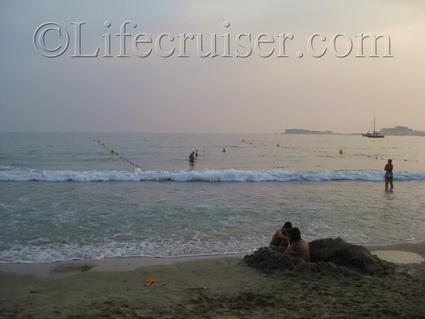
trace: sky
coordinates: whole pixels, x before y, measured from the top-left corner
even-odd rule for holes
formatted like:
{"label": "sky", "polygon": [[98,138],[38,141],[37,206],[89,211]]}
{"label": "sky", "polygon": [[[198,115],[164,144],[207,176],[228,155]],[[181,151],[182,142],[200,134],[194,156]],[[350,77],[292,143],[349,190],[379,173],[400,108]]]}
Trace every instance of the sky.
{"label": "sky", "polygon": [[[123,3],[116,1],[12,1],[0,0],[0,35],[3,42],[0,48],[0,131],[113,132],[265,133],[279,132],[289,128],[302,128],[350,133],[366,131],[375,115],[378,128],[404,125],[425,131],[425,2],[421,0],[353,0],[241,1],[198,1],[194,0],[130,1]],[[251,33],[254,38],[259,34],[294,34],[294,39],[286,43],[288,57],[261,57],[255,53],[248,58],[226,57],[202,58],[197,55],[193,42],[188,42],[189,57],[162,58],[154,52],[148,58],[140,58],[131,46],[131,39],[141,31],[154,37],[165,32],[176,36],[182,33],[229,33],[234,56],[236,34]],[[345,58],[338,58],[332,51],[331,38],[339,32],[352,39],[360,33],[386,35],[391,39],[391,57],[383,57],[384,49],[378,58],[356,58],[354,52]],[[46,22],[58,22],[69,33],[70,43],[64,54],[55,58],[46,58],[34,47],[33,38],[36,28]],[[118,57],[120,24],[128,20],[137,23],[137,27],[128,26],[130,57]],[[72,22],[82,22],[81,53],[91,53],[99,46],[101,54],[95,58],[73,57],[75,32]],[[315,58],[307,50],[308,38],[315,33],[327,36],[326,42],[316,42],[318,49],[329,48],[324,58]],[[111,33],[111,57],[103,58],[105,33]],[[54,31],[47,34],[46,48],[55,48],[58,37]],[[343,53],[345,42],[338,42],[337,51]],[[165,42],[166,49],[172,49],[172,42]],[[105,19],[111,23],[109,28],[104,26]],[[304,53],[302,59],[297,56],[298,50]],[[273,46],[266,43],[264,50]],[[226,28],[223,21],[231,24]]]}

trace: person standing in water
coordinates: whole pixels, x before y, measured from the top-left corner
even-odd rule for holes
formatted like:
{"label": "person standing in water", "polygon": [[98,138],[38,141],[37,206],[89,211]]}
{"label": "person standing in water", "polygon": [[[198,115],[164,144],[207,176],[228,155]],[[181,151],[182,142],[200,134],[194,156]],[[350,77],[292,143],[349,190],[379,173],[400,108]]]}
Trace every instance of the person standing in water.
{"label": "person standing in water", "polygon": [[388,191],[388,187],[390,184],[390,189],[392,192],[393,188],[393,168],[392,159],[388,159],[388,161],[384,168],[385,172],[385,190]]}

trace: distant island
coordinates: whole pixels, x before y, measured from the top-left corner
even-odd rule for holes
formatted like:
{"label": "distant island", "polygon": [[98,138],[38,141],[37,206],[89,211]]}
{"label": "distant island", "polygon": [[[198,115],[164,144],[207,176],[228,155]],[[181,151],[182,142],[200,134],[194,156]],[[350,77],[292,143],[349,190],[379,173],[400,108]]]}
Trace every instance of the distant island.
{"label": "distant island", "polygon": [[411,129],[406,126],[395,126],[397,127],[389,128],[383,128],[379,131],[383,134],[387,136],[425,136],[425,131],[415,130]]}
{"label": "distant island", "polygon": [[[392,128],[383,128],[379,130],[379,134],[380,133],[385,136],[425,136],[425,131],[417,130],[412,129],[406,126],[396,126]],[[313,130],[298,128],[291,129],[287,129],[280,134],[316,135],[362,135],[362,133],[336,133],[330,130],[321,131],[317,130]]]}
{"label": "distant island", "polygon": [[312,130],[300,129],[296,128],[298,129],[286,129],[284,133],[283,131],[283,134],[313,134],[328,135],[333,134],[333,132],[329,130],[323,131]]}
{"label": "distant island", "polygon": [[[383,128],[378,132],[386,136],[425,136],[425,131],[417,130],[412,129],[406,126],[396,126],[392,128]],[[361,133],[334,133],[333,131],[329,130],[322,131],[297,128],[292,129],[287,129],[280,134],[287,134],[310,135],[361,135]]]}

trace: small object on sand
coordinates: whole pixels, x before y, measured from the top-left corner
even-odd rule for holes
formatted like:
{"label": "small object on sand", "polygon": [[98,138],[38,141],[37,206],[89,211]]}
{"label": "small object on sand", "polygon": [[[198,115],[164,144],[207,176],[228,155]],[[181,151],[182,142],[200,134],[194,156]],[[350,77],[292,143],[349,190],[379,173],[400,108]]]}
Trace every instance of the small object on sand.
{"label": "small object on sand", "polygon": [[81,271],[83,272],[88,271],[94,266],[87,265],[83,265],[82,267],[81,265]]}
{"label": "small object on sand", "polygon": [[149,287],[153,285],[155,282],[156,284],[156,278],[154,276],[150,276],[147,281],[144,285],[145,287]]}
{"label": "small object on sand", "polygon": [[64,264],[66,265],[61,265],[53,269],[52,272],[60,273],[79,272],[84,272],[89,271],[92,267],[93,269],[93,265],[83,264]]}
{"label": "small object on sand", "polygon": [[191,287],[185,288],[189,290],[199,291],[208,290],[208,287],[204,286],[200,286],[198,287]]}

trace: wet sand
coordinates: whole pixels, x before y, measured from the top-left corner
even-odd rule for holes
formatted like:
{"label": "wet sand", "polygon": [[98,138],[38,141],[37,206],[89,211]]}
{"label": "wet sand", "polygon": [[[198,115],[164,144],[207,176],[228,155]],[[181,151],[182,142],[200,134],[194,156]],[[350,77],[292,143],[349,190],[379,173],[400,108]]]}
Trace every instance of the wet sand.
{"label": "wet sand", "polygon": [[[265,274],[247,266],[241,256],[226,256],[166,259],[146,258],[118,258],[95,261],[82,261],[46,264],[0,265],[0,318],[234,318],[425,318],[425,263],[406,264],[407,258],[425,257],[425,243],[368,247],[372,251],[383,251],[400,261],[395,273],[387,276],[350,276],[332,270],[309,272],[292,272]],[[154,282],[147,288],[144,284],[150,279]],[[408,256],[407,252],[417,254]]]}

